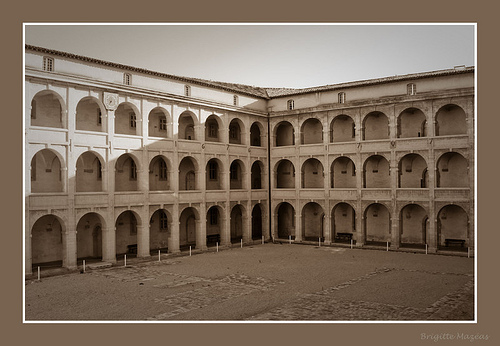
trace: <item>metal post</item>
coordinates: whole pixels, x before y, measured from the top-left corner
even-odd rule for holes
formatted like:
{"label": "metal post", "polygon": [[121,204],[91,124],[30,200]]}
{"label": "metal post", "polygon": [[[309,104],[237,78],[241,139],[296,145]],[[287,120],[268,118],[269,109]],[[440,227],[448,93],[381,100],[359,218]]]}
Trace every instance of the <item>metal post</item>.
{"label": "metal post", "polygon": [[241,238],[241,249],[243,246],[243,240]]}
{"label": "metal post", "polygon": [[262,244],[264,244],[264,236],[262,236]]}
{"label": "metal post", "polygon": [[353,246],[353,241],[351,237],[350,243],[350,247],[352,250]]}
{"label": "metal post", "polygon": [[85,273],[86,268],[85,261],[84,259],[83,261],[83,272]]}
{"label": "metal post", "polygon": [[189,246],[189,256],[191,256],[191,246]]}
{"label": "metal post", "polygon": [[126,253],[124,256],[124,266],[126,266]]}
{"label": "metal post", "polygon": [[161,250],[158,250],[158,260],[160,263],[161,259]]}
{"label": "metal post", "polygon": [[428,244],[425,244],[425,253],[428,254]]}
{"label": "metal post", "polygon": [[321,237],[319,237],[319,248],[321,245]]}
{"label": "metal post", "polygon": [[387,240],[386,251],[389,251],[389,247],[388,243],[389,243]]}
{"label": "metal post", "polygon": [[216,252],[218,252],[218,242],[216,242]]}
{"label": "metal post", "polygon": [[40,266],[38,266],[38,281],[40,281]]}
{"label": "metal post", "polygon": [[289,244],[291,244],[291,235],[289,235]]}

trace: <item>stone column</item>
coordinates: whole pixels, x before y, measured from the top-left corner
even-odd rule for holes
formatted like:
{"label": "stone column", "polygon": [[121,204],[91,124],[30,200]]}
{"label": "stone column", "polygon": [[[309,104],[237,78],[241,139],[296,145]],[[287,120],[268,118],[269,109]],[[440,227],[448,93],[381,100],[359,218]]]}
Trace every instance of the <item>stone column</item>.
{"label": "stone column", "polygon": [[200,216],[199,220],[196,220],[196,249],[205,250],[207,249],[206,240],[206,231],[207,213],[205,201],[200,204]]}
{"label": "stone column", "polygon": [[137,257],[150,257],[150,238],[149,219],[148,206],[144,206],[141,211],[140,218],[141,216],[141,226],[137,225]]}

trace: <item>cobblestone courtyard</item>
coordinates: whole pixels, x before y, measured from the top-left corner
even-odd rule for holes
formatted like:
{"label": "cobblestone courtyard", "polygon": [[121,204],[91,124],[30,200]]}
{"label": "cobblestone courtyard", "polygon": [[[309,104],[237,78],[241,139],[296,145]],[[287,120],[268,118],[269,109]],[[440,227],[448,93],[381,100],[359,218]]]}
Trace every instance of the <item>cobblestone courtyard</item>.
{"label": "cobblestone courtyard", "polygon": [[431,255],[386,251],[279,244],[265,244],[183,256],[162,255],[161,263],[153,257],[148,261],[134,259],[127,262],[127,268],[120,262],[112,268],[88,270],[83,274],[75,273],[25,280],[25,320],[133,320],[158,321],[181,320],[221,320],[252,321],[281,320],[351,321],[356,320],[474,320],[474,259],[465,257]]}

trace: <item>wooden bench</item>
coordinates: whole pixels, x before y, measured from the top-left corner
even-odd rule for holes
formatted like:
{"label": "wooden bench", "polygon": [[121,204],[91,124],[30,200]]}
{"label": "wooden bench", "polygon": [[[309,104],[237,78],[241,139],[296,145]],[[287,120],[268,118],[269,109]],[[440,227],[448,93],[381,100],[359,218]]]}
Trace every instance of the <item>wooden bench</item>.
{"label": "wooden bench", "polygon": [[338,232],[340,233],[336,233],[335,238],[337,240],[351,241],[353,235],[351,234],[353,233],[346,233]]}
{"label": "wooden bench", "polygon": [[127,253],[133,254],[137,254],[137,244],[129,244],[131,245],[127,245],[128,251],[127,249]]}
{"label": "wooden bench", "polygon": [[459,239],[445,239],[445,246],[447,247],[451,245],[460,245],[460,247],[464,247],[465,243],[465,240]]}
{"label": "wooden bench", "polygon": [[218,234],[215,234],[211,235],[207,235],[207,243],[220,243],[220,235]]}

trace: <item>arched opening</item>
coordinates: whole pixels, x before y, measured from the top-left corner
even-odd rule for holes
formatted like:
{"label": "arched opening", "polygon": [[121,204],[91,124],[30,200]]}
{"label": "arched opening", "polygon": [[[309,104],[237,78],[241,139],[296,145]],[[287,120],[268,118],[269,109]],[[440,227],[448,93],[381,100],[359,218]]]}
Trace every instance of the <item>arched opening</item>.
{"label": "arched opening", "polygon": [[78,260],[84,260],[88,261],[97,260],[102,260],[102,250],[103,246],[102,235],[102,228],[105,220],[97,213],[91,212],[82,216],[77,224],[77,256]]}
{"label": "arched opening", "polygon": [[195,123],[194,121],[195,115],[188,111],[184,111],[179,117],[178,122],[178,139],[195,140]]}
{"label": "arched opening", "polygon": [[366,208],[364,217],[365,229],[365,234],[366,244],[386,245],[386,242],[391,242],[391,222],[390,215],[389,211],[385,205],[378,203],[373,203]]}
{"label": "arched opening", "polygon": [[196,160],[191,157],[184,157],[179,165],[179,190],[197,190],[196,177]]}
{"label": "arched opening", "polygon": [[322,242],[324,239],[324,221],[325,217],[323,209],[318,203],[313,202],[309,202],[303,207],[302,214],[302,227],[303,239],[307,241],[317,241],[321,238]]}
{"label": "arched opening", "polygon": [[424,246],[427,242],[427,225],[428,216],[426,210],[418,204],[409,204],[400,210],[400,242],[402,246],[413,246],[417,245]]}
{"label": "arched opening", "polygon": [[324,174],[323,167],[322,163],[318,160],[314,158],[309,158],[311,159],[306,160],[302,166],[302,188],[324,188]]}
{"label": "arched opening", "polygon": [[440,188],[455,187],[460,187],[465,188],[469,186],[468,181],[468,163],[466,159],[460,154],[455,152],[449,152],[444,154],[439,158],[437,163],[436,178],[436,187]]}
{"label": "arched opening", "polygon": [[286,160],[281,160],[277,163],[276,167],[276,177],[277,181],[276,186],[278,188],[295,188],[295,171],[293,163],[291,161],[284,159]]}
{"label": "arched opening", "polygon": [[122,154],[118,159],[115,166],[115,191],[138,191],[138,185],[137,164],[133,157],[129,154]]}
{"label": "arched opening", "polygon": [[76,130],[88,131],[101,132],[105,131],[105,124],[102,119],[103,115],[103,110],[100,106],[98,100],[93,97],[86,97],[80,100],[76,108]]}
{"label": "arched opening", "polygon": [[230,168],[230,189],[243,189],[243,185],[244,179],[243,175],[245,171],[244,168],[243,162],[240,160],[235,160],[231,163]]}
{"label": "arched opening", "polygon": [[262,177],[263,163],[260,161],[256,161],[252,164],[251,171],[251,179],[252,189],[262,189],[264,184],[263,185]]}
{"label": "arched opening", "polygon": [[252,229],[252,240],[261,239],[263,234],[262,233],[262,229],[263,229],[262,225],[263,221],[262,216],[262,212],[261,205],[257,204],[253,207],[252,212],[252,217],[251,221]]}
{"label": "arched opening", "polygon": [[262,146],[261,143],[261,131],[260,127],[261,127],[260,123],[255,122],[251,125],[250,132],[250,145],[253,146]]}
{"label": "arched opening", "polygon": [[159,155],[153,158],[150,163],[149,168],[149,191],[165,191],[170,190],[170,181],[169,177],[170,175],[169,166],[166,159],[163,156]]}
{"label": "arched opening", "polygon": [[390,179],[390,172],[389,163],[385,157],[378,155],[372,155],[365,161],[363,170],[364,180],[364,188],[388,188],[391,186]]}
{"label": "arched opening", "polygon": [[350,242],[350,239],[353,239],[356,233],[356,216],[354,208],[350,204],[342,202],[334,206],[332,210],[331,220],[332,224],[332,237],[334,242]]}
{"label": "arched opening", "polygon": [[207,247],[214,246],[218,243],[220,246],[222,231],[223,219],[222,221],[223,210],[218,206],[213,206],[208,209],[206,220],[206,243]]}
{"label": "arched opening", "polygon": [[62,220],[53,214],[48,214],[38,219],[34,224],[31,231],[31,249],[32,263],[33,267],[61,267],[63,258],[63,235],[64,233]]}
{"label": "arched opening", "polygon": [[129,210],[121,213],[118,217],[115,224],[116,234],[116,255],[121,256],[126,254],[129,255],[137,255],[137,233],[140,219],[138,218],[137,214]]}
{"label": "arched opening", "polygon": [[439,211],[437,219],[438,249],[445,250],[443,249],[456,250],[465,250],[469,246],[468,227],[468,216],[464,209],[456,205],[446,205]]}
{"label": "arched opening", "polygon": [[416,108],[409,108],[401,112],[397,119],[397,138],[403,138],[426,137],[426,123],[427,125],[425,114],[420,110]]}
{"label": "arched opening", "polygon": [[435,135],[437,136],[458,135],[467,133],[467,121],[465,111],[460,107],[456,105],[452,104],[448,104],[448,105],[441,107],[436,114]]}
{"label": "arched opening", "polygon": [[170,121],[170,117],[167,111],[160,107],[156,107],[149,113],[148,120],[148,135],[151,137],[155,137],[168,138],[168,126],[170,126],[169,121]]}
{"label": "arched opening", "polygon": [[136,135],[141,135],[141,130],[138,125],[140,117],[138,112],[132,104],[126,103],[121,103],[115,111],[115,134]]}
{"label": "arched opening", "polygon": [[353,120],[350,116],[346,115],[337,115],[332,121],[330,127],[330,142],[347,142],[355,140],[355,124]]}
{"label": "arched opening", "polygon": [[229,127],[229,143],[234,144],[245,144],[243,143],[244,139],[244,136],[242,135],[244,127],[243,123],[238,119],[234,119],[230,122]]}
{"label": "arched opening", "polygon": [[98,192],[102,191],[102,182],[103,178],[102,173],[102,164],[99,158],[92,152],[88,151],[79,156],[77,160],[76,169],[76,192]]}
{"label": "arched opening", "polygon": [[332,162],[331,169],[331,188],[357,188],[356,179],[356,171],[354,163],[350,158],[343,156],[337,158]]}
{"label": "arched opening", "polygon": [[424,188],[428,186],[427,175],[427,165],[425,160],[420,155],[416,154],[406,154],[399,162],[399,171],[398,188]]}
{"label": "arched opening", "polygon": [[288,122],[287,121],[283,121],[276,125],[275,130],[276,146],[286,146],[295,145],[295,140],[294,129],[292,125]]}
{"label": "arched opening", "polygon": [[301,140],[302,144],[310,144],[323,143],[323,128],[322,124],[318,119],[314,118],[310,118],[305,121],[304,122],[301,129]]}
{"label": "arched opening", "polygon": [[34,155],[31,161],[31,192],[35,193],[58,192],[63,192],[62,165],[60,160],[56,153],[49,149],[42,149]]}
{"label": "arched opening", "polygon": [[295,239],[295,212],[294,208],[288,202],[283,202],[278,205],[277,210],[277,218],[278,238],[283,239],[288,239],[291,235],[291,239]]}
{"label": "arched opening", "polygon": [[205,123],[205,141],[210,142],[219,142],[220,140],[219,131],[221,127],[220,123],[222,123],[220,119],[217,115],[213,114],[207,118],[207,119]]}
{"label": "arched opening", "polygon": [[230,230],[231,243],[239,243],[243,237],[243,211],[242,206],[238,204],[233,207],[231,211]]}
{"label": "arched opening", "polygon": [[64,128],[63,119],[63,105],[61,97],[56,92],[46,90],[37,93],[33,98],[31,102],[31,126],[38,126],[58,128]]}
{"label": "arched opening", "polygon": [[153,214],[150,219],[149,223],[150,239],[150,251],[155,252],[155,253],[159,250],[164,251],[168,251],[168,239],[170,234],[171,224],[171,218],[168,213],[165,209],[157,209]]}
{"label": "arched opening", "polygon": [[370,113],[364,118],[363,123],[363,140],[389,139],[389,121],[386,115],[381,112],[375,111]]}
{"label": "arched opening", "polygon": [[216,159],[211,159],[207,162],[206,169],[206,190],[219,190],[223,189],[222,175],[221,173],[223,169],[221,160]]}
{"label": "arched opening", "polygon": [[189,207],[184,209],[181,213],[179,220],[179,238],[180,246],[181,250],[185,250],[191,246],[196,246],[196,234],[198,231],[197,227],[199,218],[196,209]]}

